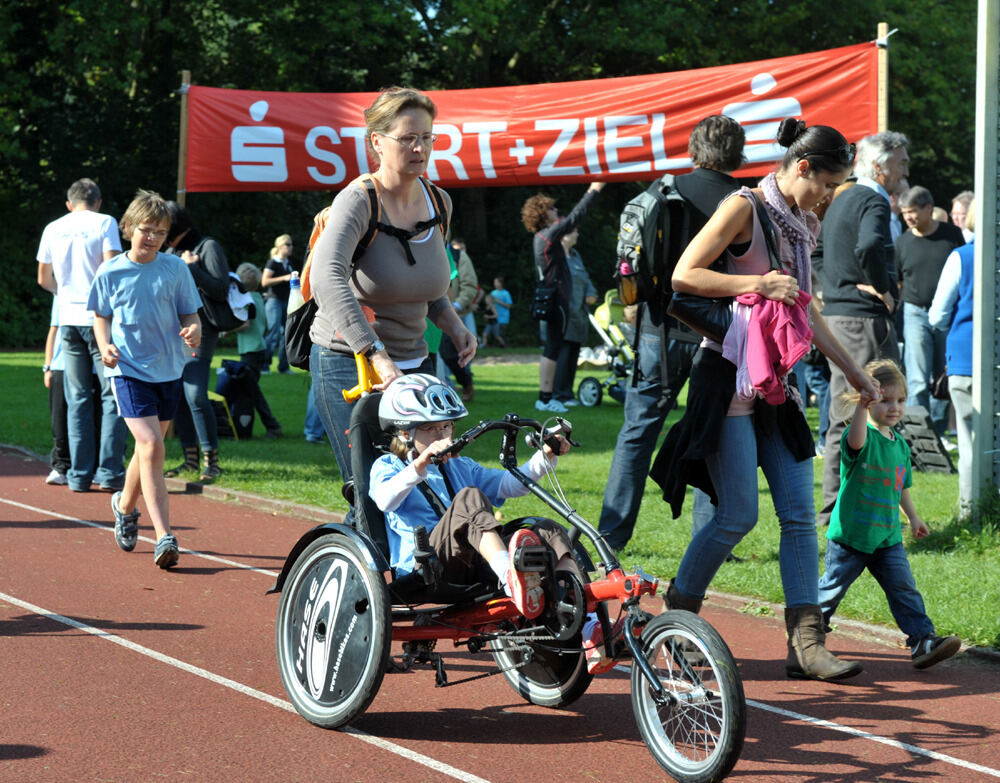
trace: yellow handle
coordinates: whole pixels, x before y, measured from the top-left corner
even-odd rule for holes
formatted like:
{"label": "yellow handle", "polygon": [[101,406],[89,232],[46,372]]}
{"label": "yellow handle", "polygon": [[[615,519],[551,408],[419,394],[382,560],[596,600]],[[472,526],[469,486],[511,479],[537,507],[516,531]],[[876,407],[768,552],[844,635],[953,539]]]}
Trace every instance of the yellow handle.
{"label": "yellow handle", "polygon": [[371,392],[375,384],[381,382],[381,379],[377,372],[366,357],[361,354],[355,354],[358,381],[357,385],[350,389],[344,389],[342,392],[345,401],[349,403],[353,402],[361,397],[366,396]]}

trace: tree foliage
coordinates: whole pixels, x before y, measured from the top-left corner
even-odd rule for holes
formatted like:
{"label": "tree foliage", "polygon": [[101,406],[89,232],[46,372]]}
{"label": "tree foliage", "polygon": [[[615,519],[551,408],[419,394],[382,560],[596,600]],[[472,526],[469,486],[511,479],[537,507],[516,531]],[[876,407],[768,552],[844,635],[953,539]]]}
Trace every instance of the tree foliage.
{"label": "tree foliage", "polygon": [[[651,0],[368,0],[361,2],[206,0],[22,0],[0,6],[0,206],[9,217],[7,235],[17,273],[0,294],[0,312],[7,326],[1,341],[9,347],[42,344],[48,296],[35,285],[35,252],[42,226],[62,214],[66,187],[81,175],[94,178],[104,191],[104,210],[119,217],[137,188],[151,188],[173,198],[176,185],[180,74],[187,68],[197,84],[248,89],[329,92],[368,91],[396,83],[427,89],[469,88],[622,76],[713,66],[836,47],[873,39],[879,20],[901,29],[891,40],[890,125],[911,137],[911,183],[928,185],[940,204],[971,185],[974,141],[975,1],[940,3],[893,0],[791,1]],[[274,236],[291,232],[301,249],[309,233],[312,215],[331,195],[329,193],[193,194],[187,202],[201,228],[221,240],[233,265],[246,259],[263,265]],[[524,300],[531,288],[530,242],[519,223],[519,208],[531,188],[454,190],[456,231],[464,235],[482,279],[504,273],[515,296]],[[583,227],[579,246],[597,287],[607,286],[619,208],[639,186],[611,185]],[[579,186],[548,189],[567,208],[583,193]]]}

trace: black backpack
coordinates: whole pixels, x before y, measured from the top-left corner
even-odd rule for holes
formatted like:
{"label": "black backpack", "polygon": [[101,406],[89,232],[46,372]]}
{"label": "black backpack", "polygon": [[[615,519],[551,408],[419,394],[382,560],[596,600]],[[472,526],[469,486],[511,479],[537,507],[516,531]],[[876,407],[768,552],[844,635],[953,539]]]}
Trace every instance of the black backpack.
{"label": "black backpack", "polygon": [[617,263],[615,274],[620,299],[624,306],[643,302],[664,307],[671,293],[670,278],[677,261],[690,240],[690,218],[687,202],[676,189],[674,175],[667,173],[626,204],[621,214],[617,248]]}
{"label": "black backpack", "polygon": [[[308,370],[312,343],[309,332],[318,307],[312,296],[308,281],[313,249],[329,218],[330,206],[326,206],[314,216],[314,223],[309,242],[309,252],[301,275],[304,304],[287,316],[285,327],[286,354],[290,365]],[[377,181],[369,174],[364,174],[356,180],[364,185],[370,201],[370,215],[367,230],[360,240],[351,261],[352,269],[380,231],[384,231],[399,239],[412,263],[412,256],[407,242],[409,234],[416,233],[436,224],[440,224],[441,235],[447,251],[447,235],[449,223],[449,218],[440,189],[428,180],[424,180],[436,206],[436,213],[430,220],[419,223],[414,232],[407,232],[383,223]]]}

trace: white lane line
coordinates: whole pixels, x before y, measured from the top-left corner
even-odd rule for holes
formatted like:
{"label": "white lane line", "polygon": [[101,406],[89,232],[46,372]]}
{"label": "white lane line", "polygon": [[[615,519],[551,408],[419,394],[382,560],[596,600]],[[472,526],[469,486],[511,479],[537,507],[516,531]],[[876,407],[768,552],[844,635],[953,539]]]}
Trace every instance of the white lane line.
{"label": "white lane line", "polygon": [[[114,525],[107,525],[87,520],[63,516],[60,512],[36,507],[24,504],[4,498],[0,498],[0,502],[46,516],[50,516],[63,521],[68,521],[114,534]],[[251,566],[240,562],[193,550],[180,547],[179,551],[183,554],[191,555],[231,567],[258,573],[274,578],[278,577],[278,572]],[[138,540],[155,545],[156,539],[145,536],[138,536]]]}
{"label": "white lane line", "polygon": [[[288,712],[295,713],[293,705],[289,702],[253,688],[103,630],[87,625],[76,620],[50,611],[1,592],[0,599],[32,613],[74,628],[204,679]],[[487,780],[396,744],[353,728],[346,727],[338,730],[362,741],[466,783],[490,783]]]}
{"label": "white lane line", "polygon": [[[758,701],[747,699],[747,705],[753,707],[829,729],[908,751],[915,754],[1000,778],[1000,771],[950,756],[840,724],[816,718]],[[113,528],[89,521],[63,517],[57,512],[26,505],[0,497],[2,502],[31,511],[92,527],[113,532]],[[277,578],[277,572],[271,572],[191,550],[180,551],[236,567],[265,574]],[[294,711],[292,704],[261,693],[265,701],[271,701],[277,706]],[[382,740],[351,729],[343,729],[349,733],[356,733],[359,737],[378,745]],[[620,664],[614,668],[623,671],[630,672],[631,668]],[[400,747],[402,756],[412,752]],[[104,636],[109,634],[91,629],[99,635]],[[156,544],[152,539],[143,538],[143,540]],[[66,619],[71,625],[77,622]],[[160,653],[155,653],[152,657],[158,657]],[[241,688],[246,686],[233,683]],[[468,780],[480,780],[473,777]],[[57,620],[58,615],[52,615]],[[133,644],[129,642],[124,646]]]}
{"label": "white lane line", "polygon": [[826,720],[816,718],[769,704],[747,699],[747,705],[789,718],[806,722],[810,724],[847,734],[907,751],[913,754],[922,756],[970,770],[1000,778],[1000,770],[987,767],[907,743],[878,735]]}

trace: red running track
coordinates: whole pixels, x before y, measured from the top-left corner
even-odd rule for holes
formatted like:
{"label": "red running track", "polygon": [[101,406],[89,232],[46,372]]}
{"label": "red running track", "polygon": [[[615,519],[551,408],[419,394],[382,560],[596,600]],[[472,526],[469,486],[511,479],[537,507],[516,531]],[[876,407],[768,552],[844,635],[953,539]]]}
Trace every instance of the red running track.
{"label": "red running track", "polygon": [[[113,543],[108,493],[77,493],[43,484],[45,465],[11,450],[0,450],[0,781],[146,781],[155,779],[271,781],[506,781],[667,780],[642,744],[631,711],[627,671],[603,674],[569,711],[553,711],[526,704],[498,677],[436,690],[430,668],[388,675],[368,712],[349,731],[331,732],[312,727],[291,710],[280,683],[273,649],[277,596],[264,595],[292,544],[313,521],[269,510],[263,502],[224,502],[195,494],[171,494],[171,517],[183,550],[179,566],[165,573],[152,564],[152,531],[143,517],[136,552],[124,554]],[[703,614],[725,637],[741,666],[749,707],[746,745],[730,779],[750,781],[983,781],[1000,779],[1000,665],[967,653],[923,673],[911,669],[906,651],[874,638],[831,637],[834,651],[863,661],[866,671],[849,686],[786,680],[783,675],[784,635],[780,619],[743,614],[718,597],[708,600]],[[447,658],[450,681],[494,670],[491,657],[457,653]]]}

